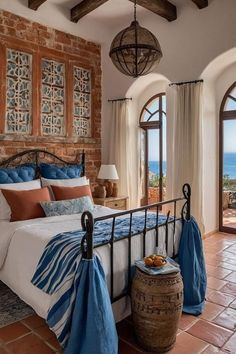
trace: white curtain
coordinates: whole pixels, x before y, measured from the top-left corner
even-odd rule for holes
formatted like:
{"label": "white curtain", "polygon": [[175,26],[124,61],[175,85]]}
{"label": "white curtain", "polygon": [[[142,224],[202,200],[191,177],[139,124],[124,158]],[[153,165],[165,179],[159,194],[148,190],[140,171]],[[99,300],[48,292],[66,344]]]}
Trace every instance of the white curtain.
{"label": "white curtain", "polygon": [[201,81],[197,83],[191,83],[180,85],[173,85],[167,89],[167,200],[181,196],[182,184],[189,183],[192,189],[191,212],[196,219],[200,227],[202,232],[204,232],[204,228],[202,208],[202,196],[203,192],[202,181],[203,168],[202,163],[202,117],[203,85]]}
{"label": "white curtain", "polygon": [[109,163],[117,165],[116,166],[119,177],[118,186],[118,191],[119,195],[128,196],[129,198],[129,207],[136,207],[138,203],[138,173],[137,175],[138,165],[137,160],[138,156],[137,147],[138,143],[137,136],[137,124],[135,119],[133,119],[129,100],[125,100],[123,101],[116,101],[112,102],[111,127],[110,133],[109,155]]}

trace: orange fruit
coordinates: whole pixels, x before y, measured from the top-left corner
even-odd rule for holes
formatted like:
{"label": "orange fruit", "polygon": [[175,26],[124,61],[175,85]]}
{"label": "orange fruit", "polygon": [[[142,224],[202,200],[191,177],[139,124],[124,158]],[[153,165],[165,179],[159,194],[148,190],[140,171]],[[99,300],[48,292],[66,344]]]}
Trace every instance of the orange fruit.
{"label": "orange fruit", "polygon": [[155,267],[156,266],[161,266],[165,263],[163,259],[157,258],[153,261]]}
{"label": "orange fruit", "polygon": [[153,266],[153,262],[152,258],[148,257],[145,257],[144,260],[146,266]]}

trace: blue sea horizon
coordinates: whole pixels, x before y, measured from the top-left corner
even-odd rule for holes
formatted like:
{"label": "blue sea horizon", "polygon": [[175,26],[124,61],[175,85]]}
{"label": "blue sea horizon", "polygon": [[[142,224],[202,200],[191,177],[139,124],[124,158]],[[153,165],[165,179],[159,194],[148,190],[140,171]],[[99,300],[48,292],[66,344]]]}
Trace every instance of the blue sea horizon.
{"label": "blue sea horizon", "polygon": [[[228,175],[230,179],[236,179],[236,153],[225,153],[224,156],[224,164],[223,175]],[[150,161],[148,162],[149,166],[149,170],[156,175],[159,175],[159,161]],[[167,171],[166,161],[163,161],[163,175],[166,176],[166,169]]]}

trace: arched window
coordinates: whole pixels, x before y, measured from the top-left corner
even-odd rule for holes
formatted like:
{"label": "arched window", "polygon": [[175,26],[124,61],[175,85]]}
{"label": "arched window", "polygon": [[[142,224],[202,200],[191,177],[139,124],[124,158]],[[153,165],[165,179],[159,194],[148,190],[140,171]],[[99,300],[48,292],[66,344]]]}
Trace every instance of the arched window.
{"label": "arched window", "polygon": [[165,93],[160,93],[150,98],[143,108],[141,112],[139,125],[143,130],[143,139],[142,143],[143,153],[141,159],[143,162],[144,167],[143,184],[143,197],[141,202],[142,204],[153,203],[164,200],[163,199],[165,191],[166,163],[166,97]]}
{"label": "arched window", "polygon": [[236,81],[226,93],[222,102],[220,114],[220,165],[220,230],[228,232],[236,233]]}

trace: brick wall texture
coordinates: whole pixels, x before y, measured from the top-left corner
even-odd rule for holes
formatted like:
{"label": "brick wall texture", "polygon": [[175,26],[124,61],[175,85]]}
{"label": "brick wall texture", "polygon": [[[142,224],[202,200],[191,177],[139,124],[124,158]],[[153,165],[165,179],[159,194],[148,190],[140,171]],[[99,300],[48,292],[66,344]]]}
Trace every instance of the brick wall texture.
{"label": "brick wall texture", "polygon": [[[101,161],[101,53],[100,46],[73,35],[56,30],[28,20],[11,13],[0,10],[0,78],[2,83],[0,83],[0,107],[0,160],[7,158],[21,151],[34,148],[45,149],[68,161],[73,161],[78,153],[85,149],[86,157],[86,174],[91,181],[92,185],[94,185]],[[40,136],[39,122],[40,118],[39,109],[40,105],[38,92],[33,93],[33,127],[31,136],[8,134],[4,134],[5,109],[1,108],[5,106],[5,89],[4,80],[6,75],[4,65],[6,49],[13,47],[24,50],[28,48],[40,56],[46,55],[47,57],[60,58],[65,61],[74,62],[82,67],[91,69],[92,75],[92,138],[73,138],[71,124],[69,118],[67,124],[67,132],[66,137],[50,137]]]}

